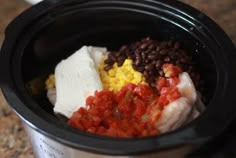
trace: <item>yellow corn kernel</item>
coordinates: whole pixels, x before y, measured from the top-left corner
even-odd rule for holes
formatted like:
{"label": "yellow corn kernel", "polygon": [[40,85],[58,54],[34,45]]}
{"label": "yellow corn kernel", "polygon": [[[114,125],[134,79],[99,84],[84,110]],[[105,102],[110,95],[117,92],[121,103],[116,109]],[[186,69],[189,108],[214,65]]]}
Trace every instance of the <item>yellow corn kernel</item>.
{"label": "yellow corn kernel", "polygon": [[115,73],[117,73],[112,69],[108,71],[109,76],[114,77],[115,77]]}
{"label": "yellow corn kernel", "polygon": [[46,89],[56,88],[55,87],[55,78],[54,74],[50,74],[45,83],[46,87]]}

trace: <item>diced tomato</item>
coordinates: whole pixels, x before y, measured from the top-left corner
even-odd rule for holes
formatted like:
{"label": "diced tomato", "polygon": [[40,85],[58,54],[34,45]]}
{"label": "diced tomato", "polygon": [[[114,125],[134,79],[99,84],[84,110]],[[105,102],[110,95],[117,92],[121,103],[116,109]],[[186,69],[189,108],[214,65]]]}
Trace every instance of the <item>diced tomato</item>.
{"label": "diced tomato", "polygon": [[93,126],[93,127],[88,128],[87,131],[93,133],[95,133],[97,129],[95,129],[97,128]]}
{"label": "diced tomato", "polygon": [[182,71],[180,67],[179,66],[175,66],[172,64],[165,64],[162,66],[163,72],[164,70],[165,77],[177,77],[179,73],[183,72]]}
{"label": "diced tomato", "polygon": [[147,110],[146,109],[147,113],[151,113],[149,112],[153,110],[151,109],[154,108],[157,104],[158,106],[159,96],[155,97],[155,98],[149,105],[148,103]]}
{"label": "diced tomato", "polygon": [[154,125],[159,119],[161,115],[161,111],[158,106],[154,108],[150,115],[150,119],[149,120],[152,125]]}
{"label": "diced tomato", "polygon": [[149,132],[150,134],[150,136],[158,135],[160,133],[158,129],[154,128],[153,130]]}
{"label": "diced tomato", "polygon": [[136,98],[134,99],[135,109],[135,110],[133,114],[135,117],[140,119],[142,116],[146,111],[147,106],[145,105],[144,101],[140,100],[142,99]]}
{"label": "diced tomato", "polygon": [[169,91],[169,87],[163,87],[160,91],[160,95],[167,95]]}
{"label": "diced tomato", "polygon": [[136,85],[131,83],[129,84],[125,85],[127,86],[122,87],[120,91],[116,94],[116,101],[119,102],[119,100],[120,100],[125,97],[125,96],[127,92],[127,91],[132,92],[133,92],[133,91],[136,87]]}
{"label": "diced tomato", "polygon": [[93,105],[94,103],[94,96],[90,96],[86,98],[86,105]]}
{"label": "diced tomato", "polygon": [[106,130],[107,129],[102,126],[99,126],[97,130],[97,134],[98,132],[99,134],[104,135],[104,134]]}
{"label": "diced tomato", "polygon": [[148,137],[149,133],[147,129],[144,129],[142,132],[142,136],[146,137],[147,135]]}
{"label": "diced tomato", "polygon": [[112,116],[113,112],[112,110],[108,109],[107,109],[103,112],[103,116],[106,117],[104,118]]}
{"label": "diced tomato", "polygon": [[160,90],[164,87],[165,87],[169,86],[169,82],[163,77],[159,77],[157,80],[157,88],[156,86],[157,90],[161,91]]}
{"label": "diced tomato", "polygon": [[144,101],[149,102],[152,98],[154,95],[154,93],[151,87],[147,85],[141,84],[140,84],[134,89],[134,93],[144,100]]}
{"label": "diced tomato", "polygon": [[158,105],[163,106],[170,104],[168,103],[170,102],[166,99],[166,95],[162,95],[159,97],[158,104]]}
{"label": "diced tomato", "polygon": [[181,95],[178,89],[176,88],[172,89],[172,91],[170,92],[171,93],[167,95],[166,99],[170,102],[172,102],[181,97]]}
{"label": "diced tomato", "polygon": [[132,104],[132,102],[128,99],[124,98],[118,103],[117,107],[119,112],[123,113],[125,115],[123,116],[130,115],[131,112],[133,107]]}

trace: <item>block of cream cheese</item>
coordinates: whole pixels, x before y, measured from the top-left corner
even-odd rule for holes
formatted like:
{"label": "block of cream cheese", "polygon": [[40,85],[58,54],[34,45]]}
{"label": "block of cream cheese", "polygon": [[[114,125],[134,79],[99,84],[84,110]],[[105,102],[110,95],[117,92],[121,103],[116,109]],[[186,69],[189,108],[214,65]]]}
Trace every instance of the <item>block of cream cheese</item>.
{"label": "block of cream cheese", "polygon": [[178,85],[177,86],[181,94],[181,96],[186,97],[192,105],[193,104],[194,104],[197,99],[197,92],[193,83],[188,73],[186,72],[184,72],[179,75],[179,77],[180,81]]}
{"label": "block of cream cheese", "polygon": [[56,97],[56,101],[54,109],[54,112],[64,115],[68,118],[72,116],[73,112],[77,111],[80,107],[85,106],[86,99],[89,95],[93,95],[96,90],[101,91],[103,87],[99,74],[98,69],[98,65],[107,53],[106,48],[102,48],[94,47],[83,46],[83,47],[70,56],[66,59],[61,61],[55,68],[55,77]]}

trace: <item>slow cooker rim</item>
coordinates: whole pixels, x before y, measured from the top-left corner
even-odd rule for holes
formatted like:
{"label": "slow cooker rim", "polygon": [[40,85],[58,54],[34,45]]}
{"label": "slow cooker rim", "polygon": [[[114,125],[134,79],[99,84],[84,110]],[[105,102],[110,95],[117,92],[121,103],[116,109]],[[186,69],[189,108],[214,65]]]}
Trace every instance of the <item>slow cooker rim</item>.
{"label": "slow cooker rim", "polygon": [[[10,91],[12,87],[6,87],[8,86],[4,87],[3,85],[3,91],[5,95],[9,102],[11,102],[12,97],[11,99],[12,96],[13,98],[12,94],[7,93],[9,92],[9,89]],[[224,36],[220,35],[222,36],[220,37],[225,37],[221,39],[229,39],[227,38],[229,37],[225,36],[225,33]],[[19,107],[15,107],[16,109]],[[21,114],[19,113],[19,115],[23,115]],[[11,104],[14,105],[14,103]],[[16,97],[18,96],[13,96]],[[61,141],[63,140],[58,140]],[[228,41],[230,40],[226,40]],[[18,111],[17,109],[16,111]]]}

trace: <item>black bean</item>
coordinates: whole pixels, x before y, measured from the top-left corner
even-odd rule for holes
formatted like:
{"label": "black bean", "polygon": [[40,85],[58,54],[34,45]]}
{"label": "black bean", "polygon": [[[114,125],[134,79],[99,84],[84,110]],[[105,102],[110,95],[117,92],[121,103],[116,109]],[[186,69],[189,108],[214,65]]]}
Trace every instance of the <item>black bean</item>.
{"label": "black bean", "polygon": [[159,74],[160,76],[164,76],[164,72],[161,70],[159,70]]}
{"label": "black bean", "polygon": [[146,42],[147,39],[148,41],[149,37],[145,37],[147,38],[144,38],[140,41],[142,42]]}
{"label": "black bean", "polygon": [[157,46],[156,49],[157,53],[158,52],[161,50],[160,46]]}
{"label": "black bean", "polygon": [[143,52],[141,54],[142,59],[146,59],[146,54],[147,53]]}
{"label": "black bean", "polygon": [[175,42],[174,47],[174,49],[179,49],[180,47],[180,46],[179,42]]}
{"label": "black bean", "polygon": [[156,74],[154,70],[151,68],[151,70],[149,70],[149,74],[151,77],[150,76],[150,81],[153,81],[155,74]]}
{"label": "black bean", "polygon": [[114,55],[115,57],[119,57],[121,54],[121,52],[119,51],[115,52]]}
{"label": "black bean", "polygon": [[148,55],[148,59],[153,60],[157,59],[157,54],[151,53],[149,54]]}
{"label": "black bean", "polygon": [[106,65],[104,68],[105,71],[109,71],[112,67],[111,65]]}
{"label": "black bean", "polygon": [[148,78],[149,76],[149,72],[146,70],[144,70],[143,74],[145,78]]}
{"label": "black bean", "polygon": [[117,64],[118,66],[122,66],[125,59],[125,57],[123,56],[119,56],[117,60]]}
{"label": "black bean", "polygon": [[164,60],[166,62],[170,62],[171,61],[170,57],[165,57]]}
{"label": "black bean", "polygon": [[136,66],[139,66],[141,64],[141,60],[140,59],[136,59],[134,63],[135,63]]}
{"label": "black bean", "polygon": [[153,67],[153,69],[156,65],[157,60],[156,62],[156,60],[152,60],[152,62],[150,63]]}
{"label": "black bean", "polygon": [[161,64],[162,64],[161,60],[157,60],[156,63],[155,67],[156,65],[156,69],[160,69],[161,68]]}
{"label": "black bean", "polygon": [[148,41],[152,40],[151,39],[150,37],[147,37],[143,40]]}
{"label": "black bean", "polygon": [[148,45],[147,43],[144,43],[141,45],[140,46],[141,49],[145,49]]}
{"label": "black bean", "polygon": [[135,55],[140,55],[141,54],[141,50],[140,49],[136,49],[134,52]]}
{"label": "black bean", "polygon": [[142,55],[137,53],[136,55],[135,53],[135,59],[137,59],[141,60],[142,59]]}
{"label": "black bean", "polygon": [[140,72],[142,72],[146,69],[142,66],[138,66],[140,67],[137,67],[137,70]]}
{"label": "black bean", "polygon": [[148,54],[152,52],[150,51],[152,50],[148,49],[143,52],[146,54]]}
{"label": "black bean", "polygon": [[139,68],[140,66],[139,65],[135,65],[135,63],[133,63],[132,66],[134,70],[141,72]]}
{"label": "black bean", "polygon": [[123,61],[127,58],[124,56],[119,56],[117,59],[117,61]]}
{"label": "black bean", "polygon": [[151,64],[149,64],[145,66],[145,69],[151,71],[153,67],[153,65]]}
{"label": "black bean", "polygon": [[152,43],[153,45],[153,41],[152,40],[148,40],[146,43],[148,44],[148,48]]}
{"label": "black bean", "polygon": [[114,63],[114,61],[109,58],[105,60],[104,63],[109,65],[113,65]]}
{"label": "black bean", "polygon": [[146,64],[150,63],[150,60],[146,59],[145,62]]}
{"label": "black bean", "polygon": [[148,49],[152,50],[155,46],[153,45],[155,44],[150,44],[148,47]]}
{"label": "black bean", "polygon": [[162,55],[166,55],[168,52],[168,50],[167,49],[163,49],[159,52],[161,56]]}
{"label": "black bean", "polygon": [[125,45],[123,45],[120,49],[120,51],[123,51],[127,50],[127,46]]}
{"label": "black bean", "polygon": [[123,65],[123,61],[117,61],[117,66],[119,67]]}
{"label": "black bean", "polygon": [[109,57],[112,61],[116,61],[116,57],[115,57],[113,52],[108,54],[108,59]]}

